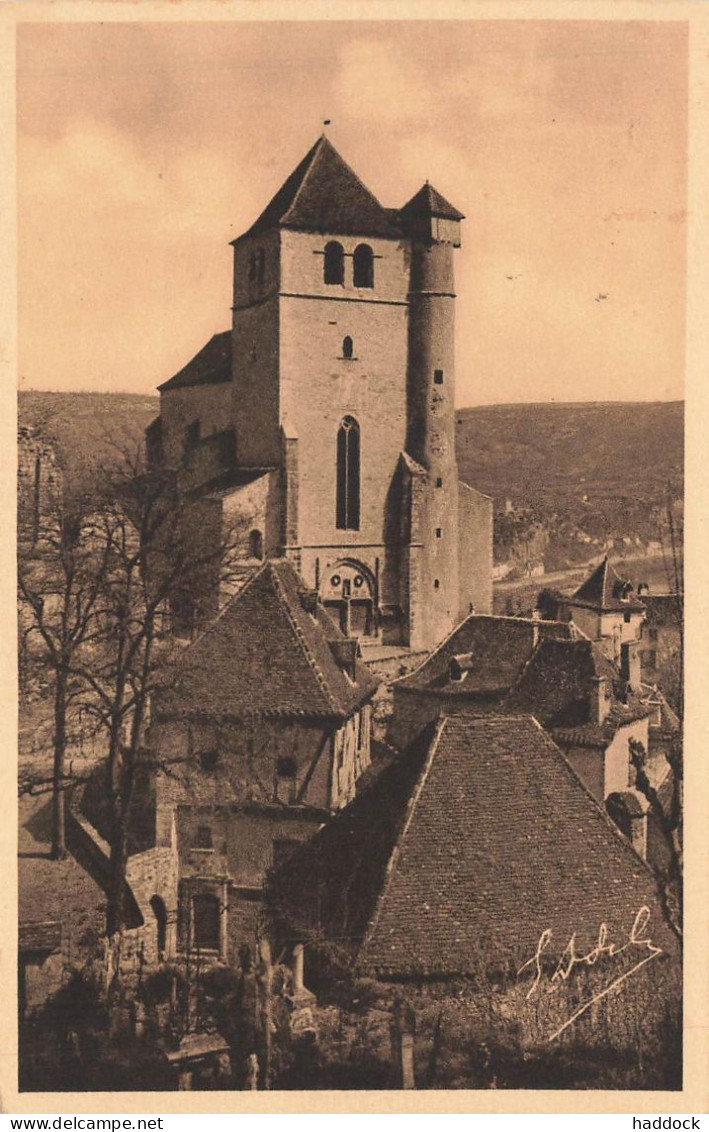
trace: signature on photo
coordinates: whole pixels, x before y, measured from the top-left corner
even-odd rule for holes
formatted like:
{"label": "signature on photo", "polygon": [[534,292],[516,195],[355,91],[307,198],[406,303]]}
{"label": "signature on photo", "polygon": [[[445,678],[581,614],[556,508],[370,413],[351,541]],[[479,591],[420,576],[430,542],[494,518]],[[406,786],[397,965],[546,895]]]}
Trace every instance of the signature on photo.
{"label": "signature on photo", "polygon": [[[576,969],[582,967],[593,967],[601,958],[614,958],[627,952],[638,957],[635,963],[589,999],[572,1014],[564,1023],[551,1034],[548,1040],[553,1041],[594,1004],[599,1001],[643,966],[663,953],[663,949],[655,945],[647,933],[651,910],[645,905],[638,910],[628,937],[622,942],[614,942],[610,937],[606,923],[600,923],[597,943],[588,951],[579,955],[576,943],[576,932],[572,934],[560,956],[551,977],[547,993],[553,993],[568,980]],[[547,927],[540,935],[534,955],[518,969],[518,976],[530,968],[534,970],[535,976],[526,996],[527,1001],[538,992],[543,976],[543,961],[552,941],[553,931]]]}

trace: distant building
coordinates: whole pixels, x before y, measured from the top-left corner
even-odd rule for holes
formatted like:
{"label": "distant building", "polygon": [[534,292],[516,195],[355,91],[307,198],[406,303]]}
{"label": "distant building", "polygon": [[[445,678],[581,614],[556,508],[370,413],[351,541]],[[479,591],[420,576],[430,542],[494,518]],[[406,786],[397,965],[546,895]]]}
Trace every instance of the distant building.
{"label": "distant building", "polygon": [[344,636],[317,599],[317,594],[305,587],[288,559],[268,560],[204,633],[181,653],[154,701],[150,734],[151,749],[161,769],[154,787],[157,812],[174,820],[179,858],[178,951],[196,948],[206,956],[233,960],[242,944],[253,943],[261,910],[261,895],[267,871],[314,834],[333,813],[354,798],[358,779],[370,765],[371,698],[377,685],[360,658],[358,642]]}
{"label": "distant building", "polygon": [[181,490],[203,507],[206,521],[243,524],[242,560],[253,570],[264,557],[287,556],[348,636],[419,649],[433,647],[468,609],[491,610],[492,500],[459,481],[455,448],[454,253],[460,245],[462,215],[427,182],[402,209],[383,208],[324,136],[319,139],[248,230],[234,241],[233,329],[214,336],[180,372],[160,386],[160,415],[146,431],[152,461],[178,471]]}
{"label": "distant building", "polygon": [[664,922],[652,872],[581,783],[563,754],[532,717],[463,714],[440,719],[432,736],[408,757],[396,761],[359,797],[329,823],[273,877],[271,902],[283,941],[332,942],[349,952],[357,973],[381,980],[427,985],[430,995],[447,995],[451,979],[479,978],[484,971],[515,970],[533,956],[542,933],[549,929],[558,958],[572,936],[581,955],[598,944],[600,924],[606,924],[608,941],[626,941],[641,907],[651,910],[647,933],[657,945],[676,955],[676,944]]}
{"label": "distant building", "polygon": [[564,599],[564,606],[579,629],[590,639],[601,643],[605,654],[616,663],[620,663],[621,645],[627,642],[639,640],[642,622],[645,616],[645,607],[635,594],[632,583],[620,577],[608,559],[606,556],[572,596]]}
{"label": "distant building", "polygon": [[[644,591],[639,597],[646,611],[641,630],[639,650],[642,680],[649,685],[659,684],[661,688],[669,694],[678,691],[682,645],[682,599],[676,594],[652,594]],[[672,673],[677,687],[673,688],[664,687]]]}
{"label": "distant building", "polygon": [[522,672],[540,641],[550,638],[573,639],[576,635],[573,624],[524,618],[473,614],[468,617],[414,670],[393,683],[393,712],[387,737],[401,750],[405,750],[427,725],[443,714],[450,715],[471,711],[482,712],[497,710]]}

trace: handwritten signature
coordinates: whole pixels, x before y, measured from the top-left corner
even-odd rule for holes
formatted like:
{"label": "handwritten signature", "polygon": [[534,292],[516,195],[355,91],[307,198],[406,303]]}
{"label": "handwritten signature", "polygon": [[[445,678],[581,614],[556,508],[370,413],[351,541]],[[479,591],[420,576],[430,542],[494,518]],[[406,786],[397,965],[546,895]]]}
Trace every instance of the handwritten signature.
{"label": "handwritten signature", "polygon": [[[593,967],[602,957],[615,957],[634,948],[646,954],[603,989],[592,997],[572,1014],[547,1040],[552,1041],[594,1004],[604,997],[647,963],[663,953],[663,949],[655,945],[647,933],[647,928],[651,914],[649,907],[643,905],[636,914],[631,930],[625,942],[617,943],[610,940],[606,923],[600,923],[597,943],[587,952],[579,955],[576,943],[576,933],[572,934],[559,958],[551,978],[548,993],[552,993],[568,980],[577,967]],[[540,935],[535,954],[518,969],[518,976],[531,967],[535,970],[535,976],[526,996],[527,1001],[538,991],[543,975],[543,958],[551,945],[553,933],[548,927]]]}

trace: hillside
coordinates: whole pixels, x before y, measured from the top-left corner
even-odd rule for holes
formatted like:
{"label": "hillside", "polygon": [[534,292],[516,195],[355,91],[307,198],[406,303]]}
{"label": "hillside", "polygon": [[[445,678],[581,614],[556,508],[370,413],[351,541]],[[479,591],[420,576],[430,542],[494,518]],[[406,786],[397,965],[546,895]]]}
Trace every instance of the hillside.
{"label": "hillside", "polygon": [[[683,403],[614,403],[518,404],[461,409],[457,413],[457,450],[461,478],[495,499],[496,561],[542,560],[548,571],[562,568],[586,560],[615,541],[617,551],[644,546],[658,538],[658,521],[666,507],[668,484],[673,498],[681,501],[683,484]],[[139,444],[147,425],[158,411],[158,397],[126,394],[22,392],[19,396],[19,423],[36,426],[57,446],[59,457],[70,474],[118,459],[119,449]]]}
{"label": "hillside", "polygon": [[[681,500],[683,491],[683,402],[645,403],[616,402],[487,406],[457,411],[457,450],[461,478],[494,498],[496,515],[496,559],[509,559],[510,550],[532,537],[538,544],[540,527],[545,534],[544,565],[550,571],[590,558],[595,552],[626,539],[624,550],[658,540],[658,525],[666,511],[668,491],[674,500]],[[512,507],[511,514],[503,515],[508,499]]]}

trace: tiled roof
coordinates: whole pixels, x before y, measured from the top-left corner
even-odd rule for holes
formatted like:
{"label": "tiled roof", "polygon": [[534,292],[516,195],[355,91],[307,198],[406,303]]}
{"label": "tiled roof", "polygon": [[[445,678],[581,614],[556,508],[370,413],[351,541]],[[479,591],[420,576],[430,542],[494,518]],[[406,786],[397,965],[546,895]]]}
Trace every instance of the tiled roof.
{"label": "tiled roof", "polygon": [[[606,746],[619,727],[634,720],[647,717],[651,712],[636,693],[629,692],[625,704],[618,694],[622,683],[620,672],[603,654],[598,646],[587,639],[573,641],[545,640],[540,643],[520,677],[501,706],[503,711],[533,715],[562,742],[576,742],[581,745]],[[605,678],[611,698],[610,711],[601,725],[592,718],[590,698],[593,680],[598,677]]]}
{"label": "tiled roof", "polygon": [[213,336],[181,371],[157,387],[161,393],[172,389],[211,384],[225,383],[231,381],[231,361],[232,357],[231,340],[231,331],[224,331]]}
{"label": "tiled roof", "polygon": [[682,621],[682,596],[675,594],[643,594],[639,599],[646,610],[646,624],[650,627],[680,629]]}
{"label": "tiled roof", "polygon": [[[328,825],[286,865],[287,877],[276,876],[276,893],[291,891],[292,924],[310,907],[318,912],[312,928],[326,938],[352,941],[360,972],[386,977],[464,976],[479,973],[481,956],[496,965],[532,958],[542,931],[551,929],[553,954],[558,958],[574,932],[579,950],[596,944],[601,923],[606,923],[612,940],[626,940],[637,912],[645,904],[653,911],[649,931],[659,946],[672,946],[661,918],[651,872],[578,779],[562,754],[533,718],[465,714],[442,718],[424,761],[402,759]],[[360,944],[366,918],[370,924]]]}
{"label": "tiled roof", "polygon": [[319,603],[313,616],[304,609],[300,596],[308,590],[287,559],[268,560],[213,622],[177,659],[160,697],[158,712],[169,715],[197,713],[234,718],[273,715],[296,717],[344,717],[352,713],[376,689],[376,682],[362,661],[356,659],[354,680],[349,677],[338,663],[329,642],[343,640],[343,635]]}
{"label": "tiled roof", "polygon": [[279,227],[340,235],[397,237],[401,233],[394,212],[384,208],[341,157],[326,137],[322,135],[290,175],[255,222],[244,235],[251,236]]}
{"label": "tiled roof", "polygon": [[[570,605],[578,605],[603,611],[626,611],[643,612],[644,606],[632,593],[632,585],[620,577],[606,556],[568,601]],[[629,595],[624,601],[622,595],[625,590]]]}
{"label": "tiled roof", "polygon": [[[464,696],[503,693],[509,689],[521,672],[533,651],[536,641],[551,638],[569,639],[576,632],[569,623],[497,616],[472,614],[456,627],[421,666],[395,683],[396,688],[435,691]],[[461,654],[471,654],[471,666],[463,682],[449,680],[449,668],[452,658]]]}
{"label": "tiled roof", "polygon": [[402,207],[401,212],[403,216],[410,215],[421,215],[434,216],[454,220],[461,220],[465,218],[463,214],[446,200],[430,183],[426,182],[424,186]]}

